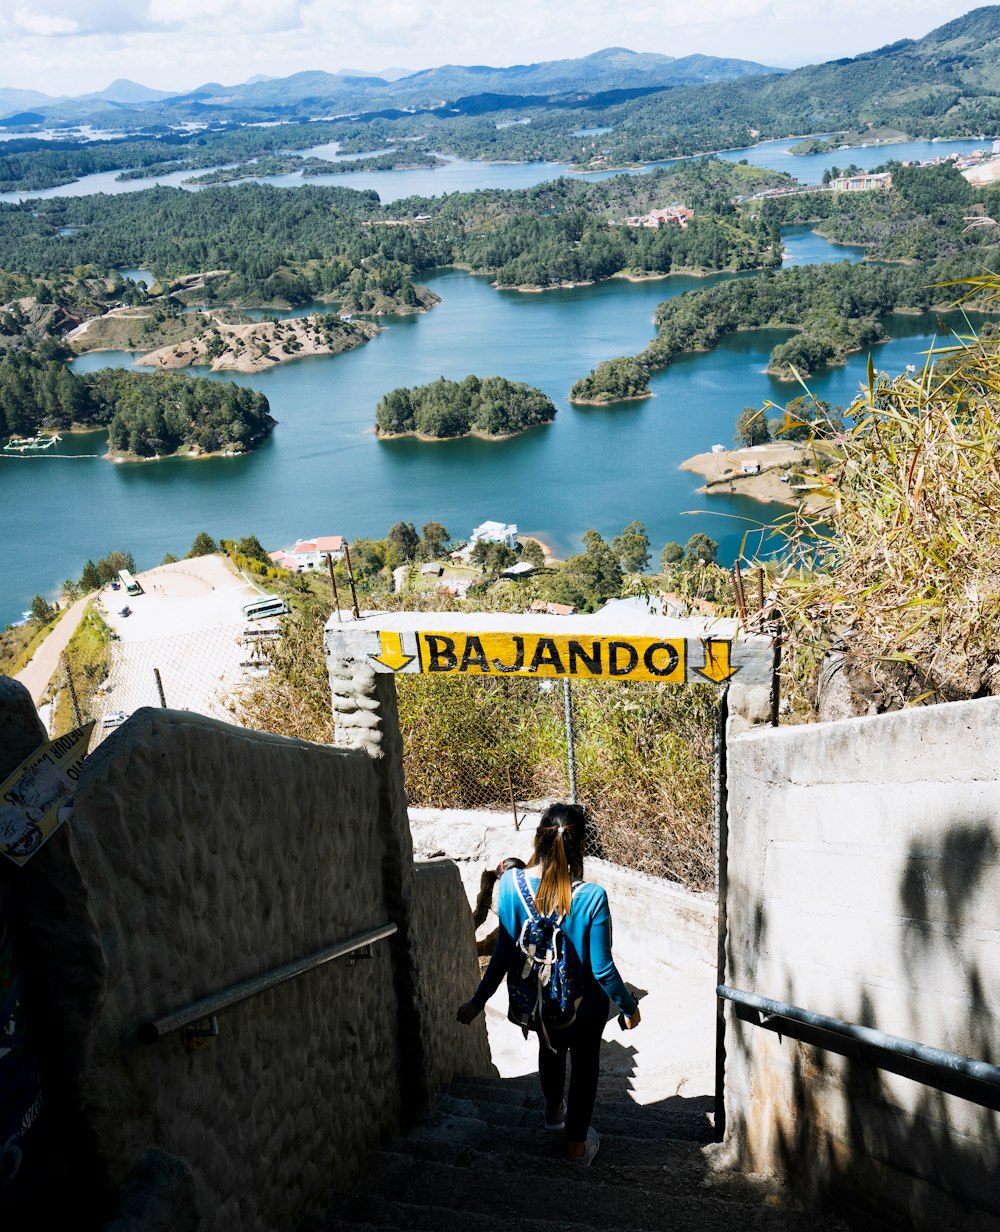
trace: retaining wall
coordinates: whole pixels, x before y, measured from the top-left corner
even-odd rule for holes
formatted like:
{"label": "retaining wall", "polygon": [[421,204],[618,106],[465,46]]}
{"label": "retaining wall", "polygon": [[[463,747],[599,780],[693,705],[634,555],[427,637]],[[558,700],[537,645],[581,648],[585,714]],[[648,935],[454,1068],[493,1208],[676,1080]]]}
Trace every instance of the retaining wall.
{"label": "retaining wall", "polygon": [[[1000,1064],[1000,754],[1000,698],[833,723],[744,734],[728,742],[729,798],[727,984],[995,1065]],[[781,1174],[815,1199],[835,1194],[905,1229],[979,1229],[1000,1227],[1000,1202],[994,1176],[1000,1152],[1000,1103],[980,1085],[942,1080],[925,1067],[840,1044],[836,1038],[781,1021],[763,1025],[757,1013],[726,1006],[726,1139],[744,1167]]]}
{"label": "retaining wall", "polygon": [[[330,1194],[351,1184],[362,1157],[445,1080],[491,1070],[484,1029],[460,1028],[453,1016],[475,969],[475,944],[456,870],[417,871],[405,822],[399,826],[393,788],[395,760],[247,731],[187,713],[141,709],[88,759],[80,780],[74,816],[15,877],[23,930],[31,950],[40,1016],[46,1020],[47,1097],[72,1113],[76,1133],[61,1149],[83,1152],[91,1164],[77,1205],[82,1219],[106,1214],[116,1232],[155,1226],[200,1230],[288,1228],[321,1211]],[[388,921],[399,924],[398,937],[376,944],[372,959],[339,959],[218,1014],[219,1037],[190,1052],[176,1033],[151,1046],[136,1042],[138,1023]],[[451,970],[426,948],[454,916],[446,941],[456,958]]]}

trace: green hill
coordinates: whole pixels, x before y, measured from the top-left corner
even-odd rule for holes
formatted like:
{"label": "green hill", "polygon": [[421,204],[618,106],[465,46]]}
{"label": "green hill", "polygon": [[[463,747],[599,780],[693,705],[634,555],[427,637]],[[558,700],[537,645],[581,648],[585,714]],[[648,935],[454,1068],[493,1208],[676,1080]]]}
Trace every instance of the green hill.
{"label": "green hill", "polygon": [[901,41],[855,57],[807,66],[779,76],[763,76],[693,88],[626,104],[621,109],[621,123],[635,132],[666,126],[674,131],[716,125],[720,142],[739,145],[759,134],[761,138],[803,133],[885,126],[922,136],[993,133],[1000,129],[1000,5],[980,8],[930,32],[922,39]]}

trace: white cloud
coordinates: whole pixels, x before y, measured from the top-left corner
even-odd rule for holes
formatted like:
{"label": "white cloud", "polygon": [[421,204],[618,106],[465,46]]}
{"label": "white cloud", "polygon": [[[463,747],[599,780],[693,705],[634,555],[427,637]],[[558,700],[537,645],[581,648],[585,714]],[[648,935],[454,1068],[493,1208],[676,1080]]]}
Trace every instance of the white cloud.
{"label": "white cloud", "polygon": [[379,69],[393,64],[419,68],[449,63],[504,65],[583,55],[611,45],[681,56],[698,52],[785,65],[818,61],[868,50],[902,37],[916,37],[976,6],[966,0],[853,0],[822,8],[807,0],[705,0],[699,7],[684,0],[636,0],[628,7],[619,0],[489,0],[385,0],[382,4],[359,5],[356,0],[69,0],[41,0],[9,6],[0,4],[0,33],[5,49],[0,86],[32,86],[54,93],[77,93],[102,87],[115,76],[126,76],[160,88],[188,89],[209,79],[234,84],[258,73],[279,76],[306,69]]}
{"label": "white cloud", "polygon": [[79,23],[72,18],[56,14],[41,12],[30,12],[22,10],[14,14],[13,21],[16,28],[26,34],[45,37],[74,34],[79,32]]}

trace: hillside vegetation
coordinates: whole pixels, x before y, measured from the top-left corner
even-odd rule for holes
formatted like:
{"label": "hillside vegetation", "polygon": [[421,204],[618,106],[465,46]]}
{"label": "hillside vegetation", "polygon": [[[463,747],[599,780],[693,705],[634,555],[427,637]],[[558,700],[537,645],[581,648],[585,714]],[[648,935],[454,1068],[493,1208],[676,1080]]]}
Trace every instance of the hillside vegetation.
{"label": "hillside vegetation", "polygon": [[[830,502],[820,515],[800,514],[780,527],[794,550],[778,581],[777,601],[793,631],[792,642],[808,662],[832,644],[846,645],[848,676],[860,710],[891,709],[915,700],[938,701],[1000,693],[1000,534],[1000,350],[995,342],[970,336],[936,352],[921,371],[890,377],[870,370],[868,385],[846,413],[850,427],[839,439],[835,464],[827,454],[820,487]],[[1000,280],[995,275],[968,289],[1000,298]]]}

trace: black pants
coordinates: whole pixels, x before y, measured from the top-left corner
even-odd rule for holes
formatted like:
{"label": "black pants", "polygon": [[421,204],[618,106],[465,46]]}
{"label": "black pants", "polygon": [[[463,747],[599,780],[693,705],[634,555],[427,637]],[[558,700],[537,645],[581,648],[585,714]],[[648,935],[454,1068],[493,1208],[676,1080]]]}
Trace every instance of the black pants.
{"label": "black pants", "polygon": [[596,1097],[599,1074],[601,1039],[607,1015],[578,1014],[574,1022],[563,1030],[551,1033],[550,1038],[555,1051],[551,1051],[540,1036],[539,1043],[539,1076],[547,1107],[554,1112],[562,1100],[565,1087],[567,1052],[572,1060],[567,1101],[566,1134],[568,1140],[578,1143],[586,1139]]}

